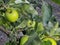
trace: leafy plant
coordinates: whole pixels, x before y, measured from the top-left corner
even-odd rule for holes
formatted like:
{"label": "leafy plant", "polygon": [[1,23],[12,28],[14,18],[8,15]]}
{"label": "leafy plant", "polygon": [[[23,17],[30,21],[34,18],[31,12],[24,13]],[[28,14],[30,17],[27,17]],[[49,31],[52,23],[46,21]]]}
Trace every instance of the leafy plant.
{"label": "leafy plant", "polygon": [[[26,0],[0,0],[0,27],[1,25],[4,29],[6,33],[7,32],[9,31],[8,35],[7,35],[9,39],[9,41],[4,45],[52,45],[55,43],[52,42],[54,41],[50,42],[49,40],[51,39],[53,40],[53,39],[57,41],[57,38],[59,41],[60,31],[59,33],[60,27],[59,26],[59,22],[57,21],[56,20],[55,16],[52,15],[52,9],[51,5],[44,1],[43,1],[40,3],[38,3],[42,5],[41,9],[43,10],[41,10],[42,14],[41,16],[39,15],[37,11],[36,11],[34,7],[36,5],[34,4],[33,4],[30,2]],[[46,38],[47,36],[48,40],[48,41],[46,42],[45,42],[42,40]],[[18,33],[22,32],[21,33],[21,34]],[[58,43],[56,42],[55,42],[56,44]],[[28,37],[23,37],[26,36]],[[6,16],[7,14],[7,18]],[[53,44],[50,44],[52,43],[53,43]],[[37,2],[36,3],[37,5]],[[12,8],[14,9],[11,9]],[[9,12],[6,12],[7,11]],[[21,36],[18,36],[19,35]],[[51,38],[48,38],[49,37]]]}

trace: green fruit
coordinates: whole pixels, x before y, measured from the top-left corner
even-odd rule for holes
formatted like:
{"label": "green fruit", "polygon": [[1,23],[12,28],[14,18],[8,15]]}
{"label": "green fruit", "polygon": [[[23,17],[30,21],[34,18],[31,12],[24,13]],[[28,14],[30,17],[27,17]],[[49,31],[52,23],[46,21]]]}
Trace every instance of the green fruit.
{"label": "green fruit", "polygon": [[18,13],[15,9],[11,8],[9,8],[8,10],[7,8],[6,15],[7,20],[11,21],[9,22],[13,22],[17,21],[18,17],[19,17]]}
{"label": "green fruit", "polygon": [[25,35],[21,38],[20,45],[23,45],[28,41],[29,37],[30,36]]}
{"label": "green fruit", "polygon": [[28,20],[27,25],[29,27],[35,27],[35,23],[37,22],[30,20]]}
{"label": "green fruit", "polygon": [[[57,43],[53,38],[47,37],[48,38],[44,38],[43,41],[48,42],[48,41],[51,42],[52,45],[57,45]],[[49,44],[48,43],[48,45],[49,45]]]}

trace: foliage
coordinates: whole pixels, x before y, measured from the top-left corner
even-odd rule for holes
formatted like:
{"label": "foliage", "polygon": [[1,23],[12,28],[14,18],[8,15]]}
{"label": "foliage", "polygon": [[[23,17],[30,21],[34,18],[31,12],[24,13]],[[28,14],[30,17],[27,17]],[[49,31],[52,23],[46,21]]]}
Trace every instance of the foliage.
{"label": "foliage", "polygon": [[[7,35],[9,39],[9,41],[4,45],[20,45],[21,43],[25,43],[22,45],[52,45],[50,41],[50,40],[46,42],[43,41],[43,39],[47,37],[48,39],[48,37],[52,38],[57,41],[58,40],[60,40],[59,38],[60,34],[60,30],[59,32],[60,29],[58,20],[57,22],[55,16],[52,15],[52,9],[51,5],[44,1],[43,1],[40,3],[38,3],[42,5],[41,9],[43,10],[41,10],[42,14],[41,16],[39,15],[35,8],[34,9],[35,4],[30,3],[30,1],[24,0],[0,0],[0,26],[1,26],[6,30],[11,32]],[[8,21],[7,17],[6,19],[6,13],[8,12],[6,12],[8,8],[12,8],[16,9],[17,13],[18,11],[19,16],[17,21],[13,22]],[[19,31],[23,33],[20,35],[23,35],[18,37],[18,33]],[[30,38],[26,39],[26,36],[24,39],[23,36],[25,36],[26,35]],[[22,41],[22,37],[25,41],[21,42]],[[36,3],[37,5],[37,0]],[[26,44],[25,42],[26,40]]]}
{"label": "foliage", "polygon": [[60,4],[60,0],[51,0],[54,2],[58,4]]}

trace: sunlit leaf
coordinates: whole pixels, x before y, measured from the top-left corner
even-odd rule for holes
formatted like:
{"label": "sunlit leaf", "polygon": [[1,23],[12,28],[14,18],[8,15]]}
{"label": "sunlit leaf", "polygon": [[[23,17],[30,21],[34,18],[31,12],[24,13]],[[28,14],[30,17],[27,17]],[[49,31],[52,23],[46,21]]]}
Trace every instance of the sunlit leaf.
{"label": "sunlit leaf", "polygon": [[17,4],[22,3],[30,3],[26,0],[15,0],[16,5]]}

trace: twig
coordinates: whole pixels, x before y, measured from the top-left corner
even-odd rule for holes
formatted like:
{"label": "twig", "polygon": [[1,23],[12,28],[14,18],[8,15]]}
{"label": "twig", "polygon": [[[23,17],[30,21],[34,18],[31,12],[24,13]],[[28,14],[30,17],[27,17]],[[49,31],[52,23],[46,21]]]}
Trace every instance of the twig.
{"label": "twig", "polygon": [[10,34],[10,31],[5,30],[1,25],[0,27],[0,31],[4,32],[7,36]]}
{"label": "twig", "polygon": [[[12,31],[6,30],[1,26],[0,27],[0,31],[1,31],[7,35],[8,37],[9,35],[11,32]],[[18,32],[23,32],[20,30],[20,29],[16,31]]]}

